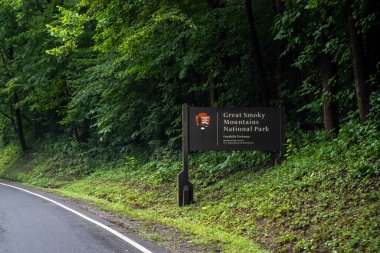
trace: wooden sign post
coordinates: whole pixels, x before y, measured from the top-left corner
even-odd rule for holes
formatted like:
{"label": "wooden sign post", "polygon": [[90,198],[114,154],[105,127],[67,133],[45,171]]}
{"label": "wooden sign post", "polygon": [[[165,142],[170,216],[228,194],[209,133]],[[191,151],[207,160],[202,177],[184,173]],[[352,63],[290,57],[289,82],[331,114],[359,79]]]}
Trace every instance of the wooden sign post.
{"label": "wooden sign post", "polygon": [[189,124],[188,120],[189,108],[187,104],[182,105],[182,155],[183,169],[178,175],[178,206],[190,205],[193,201],[193,185],[189,182],[188,167],[189,141]]}

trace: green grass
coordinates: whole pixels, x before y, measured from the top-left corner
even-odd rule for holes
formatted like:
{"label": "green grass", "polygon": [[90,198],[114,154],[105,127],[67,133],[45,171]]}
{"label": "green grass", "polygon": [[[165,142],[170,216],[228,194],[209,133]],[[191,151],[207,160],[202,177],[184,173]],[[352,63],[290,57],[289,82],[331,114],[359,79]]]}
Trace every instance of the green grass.
{"label": "green grass", "polygon": [[[214,152],[193,154],[191,158],[191,179],[195,185],[195,196],[196,204],[183,208],[176,207],[176,175],[180,169],[180,162],[168,153],[163,152],[160,158],[145,164],[140,164],[132,157],[126,157],[117,161],[107,161],[92,157],[87,151],[63,142],[52,147],[39,146],[33,156],[17,158],[19,153],[14,147],[6,148],[0,162],[0,177],[20,181],[39,186],[52,187],[62,194],[94,203],[106,210],[115,210],[124,215],[138,218],[146,221],[167,224],[191,235],[198,244],[217,243],[224,252],[261,252],[257,245],[274,252],[376,252],[380,251],[379,230],[379,219],[380,201],[379,181],[380,133],[374,126],[351,123],[343,127],[337,139],[329,140],[320,132],[294,134],[288,139],[286,161],[278,166],[269,166],[271,159],[270,155],[257,152],[243,152],[221,153]],[[158,235],[152,234],[151,239],[159,242],[162,238]],[[63,152],[59,153],[61,145],[67,145]]]}

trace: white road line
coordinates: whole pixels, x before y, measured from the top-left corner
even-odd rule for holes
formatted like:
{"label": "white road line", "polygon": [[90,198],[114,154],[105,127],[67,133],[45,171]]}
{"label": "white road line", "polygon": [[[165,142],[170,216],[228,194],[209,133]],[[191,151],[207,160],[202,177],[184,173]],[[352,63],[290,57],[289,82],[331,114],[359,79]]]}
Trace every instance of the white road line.
{"label": "white road line", "polygon": [[66,206],[58,202],[51,199],[25,189],[3,183],[0,183],[0,185],[1,185],[19,190],[43,199],[48,201],[65,209],[98,226],[106,230],[134,247],[144,253],[153,253],[153,252],[147,249],[138,243],[113,229],[97,221],[90,218],[85,215]]}

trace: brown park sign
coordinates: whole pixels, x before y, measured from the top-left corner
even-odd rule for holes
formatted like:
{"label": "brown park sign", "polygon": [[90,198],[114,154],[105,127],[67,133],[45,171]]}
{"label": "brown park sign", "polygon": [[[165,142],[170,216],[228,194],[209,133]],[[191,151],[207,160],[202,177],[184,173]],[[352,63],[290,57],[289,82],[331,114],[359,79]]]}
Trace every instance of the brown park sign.
{"label": "brown park sign", "polygon": [[189,182],[188,165],[188,157],[189,151],[229,150],[249,150],[278,151],[283,155],[285,130],[284,121],[284,108],[278,108],[261,107],[251,108],[224,108],[202,107],[188,107],[185,103],[182,108],[182,150],[183,169],[178,175],[178,201],[179,207],[193,203],[193,185]]}
{"label": "brown park sign", "polygon": [[249,108],[224,108],[202,107],[188,107],[188,124],[189,146],[189,151],[226,150],[247,150],[280,151],[283,149],[284,132],[284,111],[280,108],[269,108],[265,107]]}

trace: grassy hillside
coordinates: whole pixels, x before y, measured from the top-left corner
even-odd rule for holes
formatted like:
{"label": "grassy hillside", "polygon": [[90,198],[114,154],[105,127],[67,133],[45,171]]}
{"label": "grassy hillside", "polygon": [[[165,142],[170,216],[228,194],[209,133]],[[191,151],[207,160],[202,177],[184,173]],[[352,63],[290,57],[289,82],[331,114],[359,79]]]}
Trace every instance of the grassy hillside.
{"label": "grassy hillside", "polygon": [[273,252],[379,252],[380,196],[379,184],[380,150],[380,133],[375,126],[351,123],[344,126],[335,140],[328,140],[321,132],[301,133],[292,134],[287,143],[287,159],[280,165],[274,166],[270,154],[255,152],[221,152],[197,153],[191,155],[191,179],[195,185],[195,204],[184,208],[176,208],[176,175],[180,170],[179,156],[165,151],[157,152],[150,162],[141,164],[133,157],[122,157],[116,160],[106,155],[102,156],[92,149],[64,140],[45,141],[38,144],[33,151],[23,156],[14,146],[9,146],[0,151],[0,177],[39,186],[53,188],[59,193],[95,203],[106,209],[118,210],[122,215],[130,216],[152,222],[165,223],[184,231],[190,231],[196,243],[218,243],[223,252],[260,252],[256,245]]}

